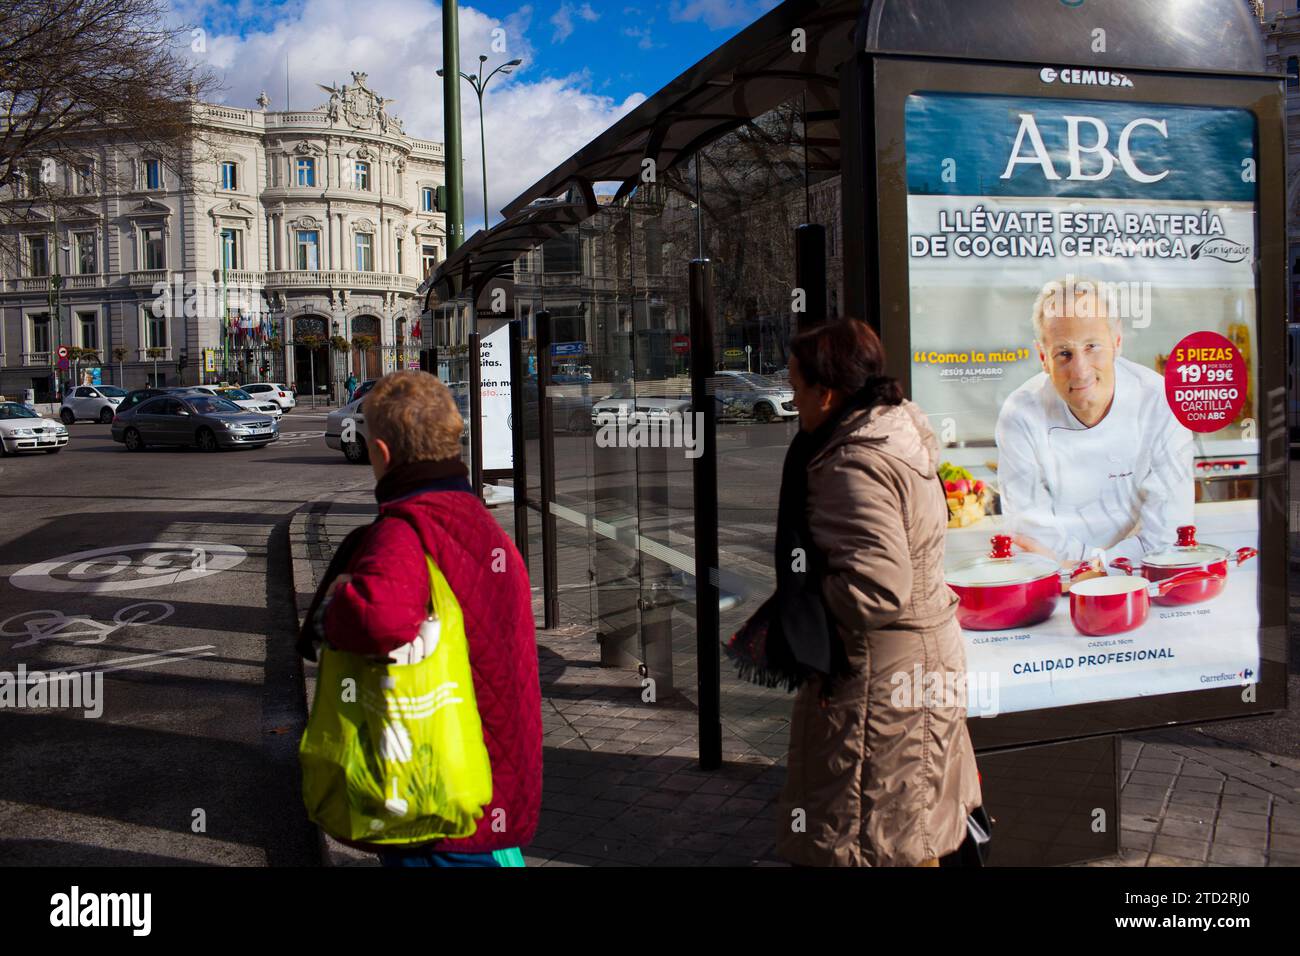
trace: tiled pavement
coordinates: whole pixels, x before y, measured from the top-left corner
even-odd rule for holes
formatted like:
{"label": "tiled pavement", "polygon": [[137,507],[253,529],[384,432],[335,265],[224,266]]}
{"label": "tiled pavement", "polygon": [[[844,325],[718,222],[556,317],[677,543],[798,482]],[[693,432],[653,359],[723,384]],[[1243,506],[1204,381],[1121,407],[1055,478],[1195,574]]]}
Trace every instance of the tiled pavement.
{"label": "tiled pavement", "polygon": [[[783,779],[785,723],[772,705],[757,703],[748,712],[724,721],[724,768],[715,772],[699,772],[695,761],[695,705],[681,693],[646,703],[637,671],[599,667],[599,652],[590,626],[572,624],[538,632],[545,752],[543,810],[537,838],[524,854],[530,865],[561,866],[666,864],[747,865],[774,863],[775,801]],[[1125,737],[1122,749],[1121,856],[1091,865],[1134,866],[1300,865],[1300,760],[1264,754],[1212,738],[1192,727]],[[299,610],[304,609],[336,543],[354,526],[369,521],[375,510],[369,489],[312,502],[297,515],[290,529]],[[374,860],[327,841],[328,860],[337,865],[368,865]],[[586,555],[572,554],[568,563],[586,568]],[[509,526],[509,509],[500,508],[497,517]],[[679,686],[691,687],[694,676],[679,678]],[[535,588],[535,611],[541,620],[540,598]],[[590,613],[578,604],[577,618]]]}

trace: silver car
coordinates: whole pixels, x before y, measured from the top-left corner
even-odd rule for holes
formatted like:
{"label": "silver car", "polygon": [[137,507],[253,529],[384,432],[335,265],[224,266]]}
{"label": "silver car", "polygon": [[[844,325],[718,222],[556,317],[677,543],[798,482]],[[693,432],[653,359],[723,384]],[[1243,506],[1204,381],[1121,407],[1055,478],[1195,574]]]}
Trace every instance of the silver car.
{"label": "silver car", "polygon": [[278,439],[278,425],[267,416],[245,410],[225,399],[200,393],[159,395],[117,415],[112,422],[112,437],[133,452],[147,447],[173,445],[195,446],[206,451],[243,447],[262,447]]}
{"label": "silver car", "polygon": [[111,422],[118,406],[127,393],[124,389],[110,385],[88,386],[83,385],[75,388],[64,398],[60,412],[60,419],[68,426],[79,420],[92,420],[106,424]]}

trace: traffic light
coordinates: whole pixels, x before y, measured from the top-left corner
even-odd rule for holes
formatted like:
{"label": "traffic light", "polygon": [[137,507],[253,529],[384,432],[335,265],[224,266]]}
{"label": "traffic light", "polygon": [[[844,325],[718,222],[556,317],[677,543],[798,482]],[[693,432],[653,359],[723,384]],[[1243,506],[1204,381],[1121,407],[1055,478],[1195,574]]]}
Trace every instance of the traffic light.
{"label": "traffic light", "polygon": [[438,185],[435,190],[435,209],[437,212],[446,213],[448,208],[448,202],[447,189],[445,185]]}
{"label": "traffic light", "polygon": [[179,353],[176,367],[178,372],[182,372],[188,367],[188,349],[182,348]]}
{"label": "traffic light", "polygon": [[270,371],[270,367],[269,362],[263,361],[260,367],[260,373],[261,377],[265,379],[269,375]]}

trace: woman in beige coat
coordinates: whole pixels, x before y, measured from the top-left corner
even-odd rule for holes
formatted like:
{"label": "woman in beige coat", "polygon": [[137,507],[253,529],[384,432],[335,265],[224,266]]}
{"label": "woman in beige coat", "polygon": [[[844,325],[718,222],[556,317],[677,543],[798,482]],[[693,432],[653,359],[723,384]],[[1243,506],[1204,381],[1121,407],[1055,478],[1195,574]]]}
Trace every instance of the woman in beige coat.
{"label": "woman in beige coat", "polygon": [[[947,510],[938,470],[940,449],[925,416],[883,372],[881,341],[864,322],[843,319],[803,333],[791,341],[790,377],[799,414],[806,465],[806,526],[826,613],[833,663],[826,676],[810,676],[799,688],[793,707],[787,781],[780,800],[781,823],[778,852],[792,863],[810,865],[930,866],[962,845],[968,814],[982,804],[975,759],[966,726],[964,643],[953,613],[958,599],[945,583],[943,571]],[[787,471],[784,486],[804,478]]]}

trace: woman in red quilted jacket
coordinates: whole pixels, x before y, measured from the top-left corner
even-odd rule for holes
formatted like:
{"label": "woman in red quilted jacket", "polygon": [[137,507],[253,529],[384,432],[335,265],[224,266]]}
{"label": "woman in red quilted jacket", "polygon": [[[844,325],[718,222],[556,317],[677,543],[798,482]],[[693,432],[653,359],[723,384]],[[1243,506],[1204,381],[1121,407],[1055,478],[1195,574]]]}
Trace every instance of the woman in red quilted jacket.
{"label": "woman in red quilted jacket", "polygon": [[363,401],[369,458],[377,480],[378,520],[346,537],[330,564],[304,625],[300,649],[314,659],[310,643],[322,637],[337,649],[365,655],[386,655],[415,639],[429,604],[429,580],[424,554],[432,557],[462,607],[476,698],[492,769],[493,795],[473,836],[380,853],[382,863],[395,866],[496,866],[522,863],[518,848],[530,842],[537,826],[542,788],[542,742],[540,684],[528,571],[515,547],[470,487],[460,453],[462,421],[450,392],[442,382],[425,372],[403,371],[384,376]]}

